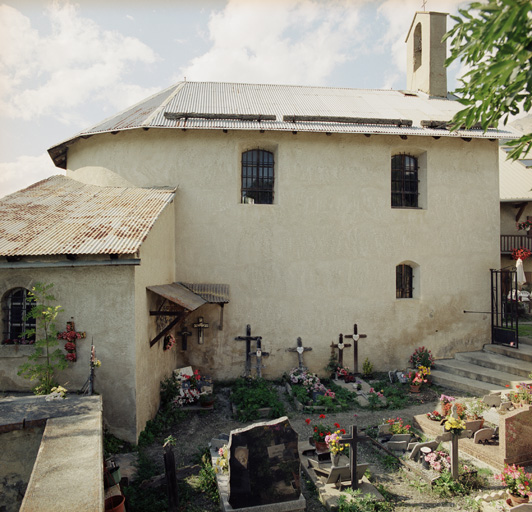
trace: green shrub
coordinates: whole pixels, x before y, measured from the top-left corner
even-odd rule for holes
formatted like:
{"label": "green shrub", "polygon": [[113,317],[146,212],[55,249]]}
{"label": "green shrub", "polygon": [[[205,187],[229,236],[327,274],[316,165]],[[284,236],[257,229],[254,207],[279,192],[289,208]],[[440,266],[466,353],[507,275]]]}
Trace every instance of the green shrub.
{"label": "green shrub", "polygon": [[278,394],[271,383],[263,379],[240,378],[236,380],[232,392],[231,399],[238,409],[238,420],[244,422],[254,420],[260,418],[259,409],[268,407],[271,408],[270,417],[274,418],[285,415],[284,405],[280,402]]}
{"label": "green shrub", "polygon": [[364,494],[359,490],[354,491],[348,488],[339,498],[338,503],[339,507],[337,512],[391,512],[395,510],[395,503],[391,501],[385,501],[379,502],[370,494]]}

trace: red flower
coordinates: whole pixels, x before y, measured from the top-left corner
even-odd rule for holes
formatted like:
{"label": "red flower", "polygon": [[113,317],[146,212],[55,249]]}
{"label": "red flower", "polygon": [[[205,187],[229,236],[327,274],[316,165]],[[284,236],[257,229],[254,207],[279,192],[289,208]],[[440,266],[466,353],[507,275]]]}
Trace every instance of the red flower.
{"label": "red flower", "polygon": [[319,417],[321,419],[325,419],[326,418],[325,414],[320,414]]}
{"label": "red flower", "polygon": [[315,425],[314,430],[315,433],[316,431],[317,433],[318,429]]}
{"label": "red flower", "polygon": [[338,423],[334,423],[334,425],[336,428],[340,428],[340,424]]}
{"label": "red flower", "polygon": [[509,384],[506,384],[505,387],[510,387]]}
{"label": "red flower", "polygon": [[308,419],[308,418],[304,421],[308,424],[307,425],[311,423],[311,419]]}
{"label": "red flower", "polygon": [[341,433],[344,434],[346,434],[346,430],[345,429],[341,429]]}
{"label": "red flower", "polygon": [[69,353],[65,356],[68,361],[75,362],[77,359],[76,354],[74,353]]}

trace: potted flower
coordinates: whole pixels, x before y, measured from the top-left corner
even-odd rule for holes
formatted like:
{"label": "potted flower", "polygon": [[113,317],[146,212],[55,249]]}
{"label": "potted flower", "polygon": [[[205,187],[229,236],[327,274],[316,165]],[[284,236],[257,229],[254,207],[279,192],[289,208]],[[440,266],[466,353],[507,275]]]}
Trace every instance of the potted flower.
{"label": "potted flower", "polygon": [[532,221],[528,220],[525,221],[516,223],[518,231],[519,230],[524,230],[529,231],[532,226]]}
{"label": "potted flower", "polygon": [[430,375],[430,368],[428,367],[420,366],[416,372],[409,372],[408,377],[408,381],[410,384],[410,391],[416,393],[420,392],[420,389],[423,384],[428,382],[427,376]]}
{"label": "potted flower", "polygon": [[429,419],[434,421],[438,421],[440,422],[442,421],[444,417],[441,414],[441,413],[435,410],[431,412],[429,412],[426,414]]}
{"label": "potted flower", "polygon": [[333,424],[337,429],[336,431],[330,434],[325,437],[325,441],[330,452],[332,456],[331,458],[332,466],[338,466],[340,455],[344,454],[348,454],[349,447],[347,444],[339,442],[339,438],[346,433],[345,429],[342,429],[338,423]]}
{"label": "potted flower", "polygon": [[484,421],[483,414],[489,407],[484,403],[482,399],[479,398],[474,400],[467,404],[465,411],[466,415],[466,428],[474,433],[478,430],[483,427]]}
{"label": "potted flower", "polygon": [[521,406],[532,404],[532,384],[528,384],[524,382],[522,382],[516,386],[518,395],[520,402]]}
{"label": "potted flower", "polygon": [[[328,425],[322,423],[312,424],[312,429],[313,433],[311,438],[314,445],[318,453],[323,453],[328,451],[327,444],[325,438],[333,432],[333,428]],[[319,417],[320,420],[324,420],[326,418],[325,414],[320,414]],[[306,419],[305,421],[308,426],[311,422],[311,419]]]}
{"label": "potted flower", "polygon": [[402,418],[399,417],[395,418],[390,418],[385,421],[390,427],[389,429],[392,434],[396,435],[407,434],[410,436],[410,432],[411,426],[407,424],[405,425]]}
{"label": "potted flower", "polygon": [[532,474],[526,473],[523,467],[505,464],[503,472],[495,476],[495,479],[500,480],[508,489],[509,498],[513,506],[528,502],[532,492],[531,484],[532,480]]}
{"label": "potted flower", "polygon": [[336,370],[336,374],[338,379],[343,380],[350,374],[350,369],[345,367],[340,367],[339,365]]}
{"label": "potted flower", "polygon": [[422,346],[422,347],[417,348],[411,356],[409,360],[411,367],[417,369],[421,366],[426,367],[430,369],[435,365],[434,361],[434,357],[432,356],[431,351]]}

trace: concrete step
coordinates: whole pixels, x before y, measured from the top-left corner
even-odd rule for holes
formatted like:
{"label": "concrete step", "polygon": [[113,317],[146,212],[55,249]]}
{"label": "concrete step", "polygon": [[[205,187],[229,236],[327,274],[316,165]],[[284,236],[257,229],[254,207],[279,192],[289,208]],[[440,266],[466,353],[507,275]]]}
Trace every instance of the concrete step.
{"label": "concrete step", "polygon": [[532,338],[520,336],[519,339],[519,346],[524,345],[528,345],[532,346]]}
{"label": "concrete step", "polygon": [[525,344],[520,341],[518,349],[513,348],[495,344],[488,344],[483,346],[483,351],[491,353],[501,354],[510,358],[527,362],[532,362],[532,345]]}
{"label": "concrete step", "polygon": [[479,381],[487,383],[491,386],[495,385],[501,388],[505,388],[508,384],[512,389],[524,379],[508,372],[491,369],[488,371],[483,367],[463,361],[455,359],[446,359],[436,361],[436,367],[438,371],[448,373],[452,376],[458,376],[467,378],[475,381]]}
{"label": "concrete step", "polygon": [[[454,390],[467,393],[479,397],[489,394],[493,392],[507,391],[507,388],[478,380],[454,374],[448,373],[444,370],[439,370],[433,369],[431,371],[432,383]],[[440,359],[437,363],[440,369]]]}
{"label": "concrete step", "polygon": [[484,351],[477,351],[473,352],[456,353],[455,357],[457,360],[462,361],[485,368],[487,368],[515,375],[528,381],[528,376],[532,371],[532,363],[492,352]]}

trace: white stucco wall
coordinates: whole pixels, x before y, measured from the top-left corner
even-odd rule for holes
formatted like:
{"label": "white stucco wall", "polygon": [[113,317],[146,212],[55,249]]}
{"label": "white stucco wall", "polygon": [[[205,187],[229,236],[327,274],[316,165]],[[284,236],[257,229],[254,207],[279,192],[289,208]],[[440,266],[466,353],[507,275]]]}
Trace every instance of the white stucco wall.
{"label": "white stucco wall", "polygon": [[[30,289],[38,282],[54,284],[52,292],[56,299],[55,305],[61,305],[63,310],[58,316],[56,324],[59,331],[66,330],[66,322],[73,317],[77,331],[86,331],[86,338],[77,341],[77,361],[69,364],[67,369],[57,374],[57,381],[71,391],[79,391],[89,376],[90,345],[94,343],[97,357],[103,364],[95,372],[95,392],[102,394],[105,422],[118,437],[133,441],[135,418],[135,331],[134,288],[133,283],[134,271],[132,266],[102,267],[40,268],[13,270],[0,269],[0,297],[12,288],[19,287]],[[33,350],[30,346],[0,346],[0,391],[30,390],[36,383],[16,376],[18,368]],[[17,353],[24,357],[10,357]],[[61,341],[59,347],[63,348],[65,341]]]}
{"label": "white stucco wall", "polygon": [[[378,370],[404,367],[416,346],[427,345],[437,357],[451,357],[455,351],[474,350],[489,340],[489,315],[465,315],[462,310],[489,311],[489,269],[497,267],[499,260],[498,146],[497,142],[443,138],[380,136],[237,132],[150,129],[95,136],[71,145],[68,155],[68,175],[90,183],[94,169],[99,168],[98,179],[107,174],[139,186],[178,185],[175,203],[175,277],[176,281],[226,283],[231,287],[230,303],[225,307],[224,330],[208,329],[205,346],[189,343],[191,353],[179,356],[204,364],[202,370],[219,379],[240,376],[244,367],[244,344],[233,340],[251,323],[252,333],[263,337],[263,348],[270,352],[265,375],[274,378],[296,364],[297,356],[285,353],[285,348],[295,346],[298,335],[314,351],[305,353],[305,364],[318,373],[328,363],[330,341],[336,341],[339,333],[349,334],[355,321],[368,338],[359,343],[359,361],[368,356]],[[240,152],[258,147],[275,152],[275,205],[240,205]],[[390,208],[390,158],[400,151],[420,157],[420,210]],[[415,299],[395,299],[395,266],[406,261],[417,267]],[[218,319],[218,308],[210,306],[211,321]]]}

